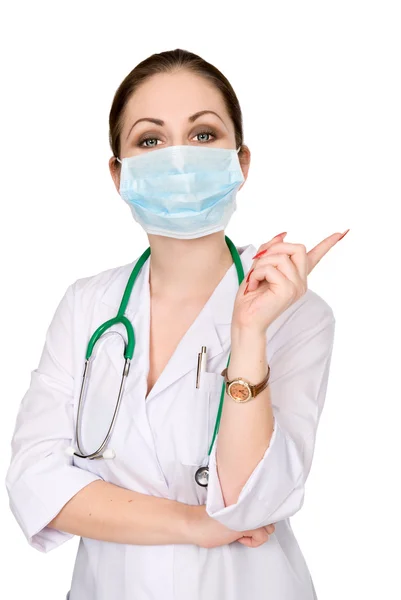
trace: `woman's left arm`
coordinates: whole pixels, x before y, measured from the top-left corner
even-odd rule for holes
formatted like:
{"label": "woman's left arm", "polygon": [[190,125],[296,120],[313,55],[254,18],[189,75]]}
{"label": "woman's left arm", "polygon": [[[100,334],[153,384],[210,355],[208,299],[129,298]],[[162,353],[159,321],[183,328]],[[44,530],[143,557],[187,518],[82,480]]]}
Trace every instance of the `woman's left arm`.
{"label": "woman's left arm", "polygon": [[234,308],[231,336],[231,356],[228,372],[228,378],[242,377],[256,384],[266,376],[268,365],[267,329],[280,315],[283,322],[280,327],[281,343],[269,359],[270,377],[268,386],[253,399],[243,404],[236,403],[226,394],[224,401],[220,427],[209,461],[209,479],[206,509],[208,514],[231,529],[242,531],[273,523],[295,514],[303,504],[305,482],[310,471],[318,423],[325,398],[334,338],[335,318],[329,305],[315,293],[307,290],[306,277],[321,257],[340,239],[339,234],[333,234],[307,254],[304,246],[279,242],[274,237],[256,256],[258,261],[240,287]]}

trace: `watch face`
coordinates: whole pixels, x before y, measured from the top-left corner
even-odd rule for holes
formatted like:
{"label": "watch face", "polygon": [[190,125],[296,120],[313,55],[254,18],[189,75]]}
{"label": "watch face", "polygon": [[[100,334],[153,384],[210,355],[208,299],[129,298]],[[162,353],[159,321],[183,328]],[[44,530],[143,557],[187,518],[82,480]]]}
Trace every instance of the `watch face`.
{"label": "watch face", "polygon": [[245,383],[233,382],[229,387],[229,393],[233,399],[239,402],[243,402],[247,400],[251,397],[251,391]]}

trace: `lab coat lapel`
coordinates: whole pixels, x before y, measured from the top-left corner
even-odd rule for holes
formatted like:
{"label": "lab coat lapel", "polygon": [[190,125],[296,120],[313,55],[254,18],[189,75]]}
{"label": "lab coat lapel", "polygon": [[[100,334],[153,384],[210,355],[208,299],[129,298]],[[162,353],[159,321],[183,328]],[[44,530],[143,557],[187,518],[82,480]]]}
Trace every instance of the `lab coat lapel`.
{"label": "lab coat lapel", "polygon": [[[146,343],[147,330],[146,323],[146,316],[149,311],[145,282],[149,275],[149,261],[146,261],[136,279],[125,314],[133,326],[135,343],[134,353],[131,361],[130,372],[125,385],[125,393],[137,384],[137,377],[132,377],[133,372],[144,366],[139,359],[146,351],[143,347]],[[116,317],[125,288],[136,261],[134,262],[124,266],[120,269],[101,299],[101,303],[104,308],[103,321]],[[117,344],[106,343],[104,347],[109,359],[110,363],[120,377],[121,376],[124,363],[123,354],[123,348]],[[118,331],[127,343],[127,335],[126,328],[121,324],[116,324],[108,331]]]}
{"label": "lab coat lapel", "polygon": [[223,348],[218,335],[208,303],[207,302],[198,316],[181,339],[167,364],[152,388],[145,401],[149,402],[169,386],[191,371],[195,386],[197,362],[197,356],[200,351],[203,344],[207,349],[207,359],[211,358],[223,352]]}
{"label": "lab coat lapel", "polygon": [[[208,346],[208,355],[213,356],[222,352],[222,347],[211,317],[209,308],[206,304],[199,316],[185,334],[175,351],[147,397],[147,380],[150,364],[150,294],[149,277],[150,261],[148,260],[143,266],[135,283],[125,314],[133,325],[135,336],[135,348],[129,375],[126,382],[125,393],[146,399],[146,403],[193,368],[196,374],[197,353],[201,344]],[[115,351],[109,355],[111,361],[120,373],[121,369],[121,360]],[[120,285],[120,291],[121,297],[124,290]],[[129,279],[129,271],[124,278]]]}
{"label": "lab coat lapel", "polygon": [[[238,278],[235,266],[233,263],[219,283],[195,320],[181,339],[176,349],[145,400],[149,402],[169,386],[191,371],[194,384],[196,380],[197,356],[201,350],[201,346],[206,346],[207,352],[207,361],[223,353],[227,345],[227,339],[230,335],[230,328],[235,298],[238,290]],[[245,275],[249,269],[252,261],[251,257],[256,253],[256,248],[250,245],[245,248],[239,248]],[[146,306],[149,307],[149,287],[145,286],[144,293]],[[149,360],[149,350],[147,346],[146,351],[146,360]]]}
{"label": "lab coat lapel", "polygon": [[[149,348],[149,327],[150,307],[149,284],[149,258],[144,264],[136,279],[125,313],[133,326],[135,338],[135,346],[128,376],[125,382],[124,392],[121,409],[125,418],[133,422],[142,437],[150,448],[154,450],[154,442],[146,411],[145,399],[147,388],[147,383]],[[102,302],[112,309],[113,313],[109,318],[116,315],[127,283],[136,261],[123,267],[115,280],[103,296]],[[111,349],[109,353],[110,362],[121,377],[121,353]],[[123,326],[118,325],[112,328],[122,332],[125,338],[127,337]]]}
{"label": "lab coat lapel", "polygon": [[[148,396],[146,398],[149,365],[150,317],[150,298],[149,275],[150,260],[148,259],[143,266],[137,278],[125,313],[134,328],[136,345],[125,387],[125,396],[133,396],[132,409],[144,436],[151,443],[151,434],[146,413],[146,403],[153,399],[169,386],[191,371],[195,382],[197,362],[197,355],[202,345],[206,346],[208,360],[224,352],[229,346],[230,328],[235,298],[238,290],[238,276],[233,263],[217,286],[197,317],[182,338],[166,366],[155,383]],[[135,262],[121,268],[117,276],[101,300],[114,309],[116,315],[129,276],[135,264]],[[249,271],[256,249],[252,244],[245,247],[238,247],[245,274]],[[121,353],[110,350],[109,357],[116,371],[120,376],[122,366]],[[123,326],[114,327],[126,337]]]}

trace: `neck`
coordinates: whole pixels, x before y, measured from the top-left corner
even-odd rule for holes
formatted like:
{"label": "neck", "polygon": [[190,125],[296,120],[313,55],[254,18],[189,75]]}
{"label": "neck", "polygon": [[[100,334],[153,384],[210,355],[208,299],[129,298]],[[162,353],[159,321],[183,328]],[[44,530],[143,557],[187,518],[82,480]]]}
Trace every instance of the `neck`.
{"label": "neck", "polygon": [[230,251],[226,243],[224,230],[213,234],[193,239],[179,239],[163,236],[148,234],[149,244],[151,248],[150,265],[150,280],[151,294],[167,298],[192,299],[210,295],[229,268],[233,262]]}

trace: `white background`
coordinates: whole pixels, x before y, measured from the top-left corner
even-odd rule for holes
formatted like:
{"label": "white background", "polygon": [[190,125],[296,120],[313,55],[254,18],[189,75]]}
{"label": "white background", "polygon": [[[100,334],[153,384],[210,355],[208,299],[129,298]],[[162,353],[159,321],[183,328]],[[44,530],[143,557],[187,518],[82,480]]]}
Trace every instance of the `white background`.
{"label": "white background", "polygon": [[[351,231],[324,257],[309,277],[309,286],[332,306],[337,322],[330,380],[303,509],[291,521],[314,580],[319,600],[400,598],[399,560],[400,496],[395,487],[400,480],[400,396],[399,241],[400,165],[400,18],[397,2],[378,1],[226,2],[115,2],[7,2],[0,15],[1,73],[1,313],[2,317],[1,470],[5,477],[17,409],[39,359],[47,326],[66,287],[78,278],[133,261],[147,246],[147,238],[114,188],[108,169],[108,114],[116,87],[135,65],[150,54],[179,47],[197,53],[223,71],[235,89],[243,109],[245,140],[253,153],[249,178],[238,196],[238,208],[226,231],[237,244],[260,244],[282,231],[289,231],[286,241],[304,243],[309,249],[333,232]],[[8,508],[5,485],[0,495],[3,566],[0,597],[63,600],[70,584],[78,537],[45,555],[29,547]]]}

